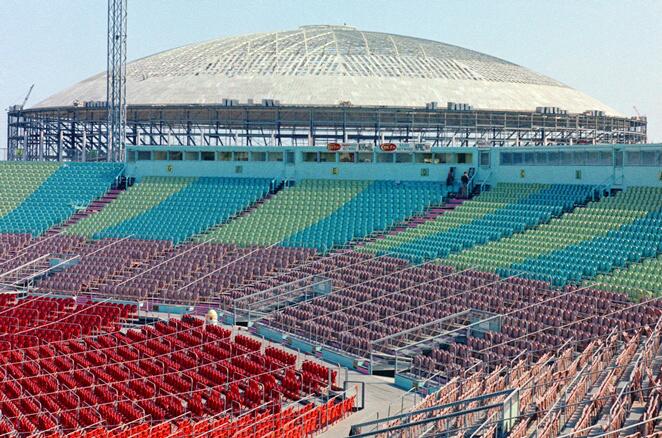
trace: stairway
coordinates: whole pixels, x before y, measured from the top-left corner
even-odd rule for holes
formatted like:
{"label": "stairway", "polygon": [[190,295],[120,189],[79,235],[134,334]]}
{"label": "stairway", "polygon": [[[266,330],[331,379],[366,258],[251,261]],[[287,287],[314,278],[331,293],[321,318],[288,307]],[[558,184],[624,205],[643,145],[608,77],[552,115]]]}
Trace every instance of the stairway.
{"label": "stairway", "polygon": [[465,199],[452,198],[448,200],[446,203],[429,208],[424,214],[415,216],[404,222],[393,227],[386,233],[381,234],[377,239],[402,232],[410,228],[414,228],[424,223],[435,220],[436,218],[453,210],[464,203]]}
{"label": "stairway", "polygon": [[86,208],[76,212],[69,219],[64,222],[49,229],[43,236],[47,237],[55,234],[59,234],[64,228],[75,224],[81,220],[99,211],[116,199],[123,190],[117,189],[111,189],[102,197],[91,202]]}
{"label": "stairway", "polygon": [[[284,184],[280,184],[265,196],[259,199],[255,202],[246,208],[231,216],[225,221],[215,225],[199,234],[192,236],[192,238],[204,236],[209,234],[226,224],[238,218],[249,215],[264,204],[270,201],[278,192],[284,188]],[[186,241],[181,243],[187,243]]]}

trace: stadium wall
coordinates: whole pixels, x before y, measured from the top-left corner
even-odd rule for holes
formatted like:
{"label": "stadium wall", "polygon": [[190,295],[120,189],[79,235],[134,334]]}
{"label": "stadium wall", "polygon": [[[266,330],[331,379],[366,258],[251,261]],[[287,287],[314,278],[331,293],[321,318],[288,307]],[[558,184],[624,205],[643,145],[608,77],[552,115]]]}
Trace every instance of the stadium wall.
{"label": "stadium wall", "polygon": [[[139,179],[145,176],[227,176],[298,180],[305,179],[378,180],[445,181],[450,168],[454,166],[457,184],[462,173],[472,168],[476,169],[475,183],[519,182],[524,183],[572,183],[625,188],[629,186],[662,186],[662,144],[643,145],[595,145],[525,148],[434,148],[423,151],[401,150],[390,152],[377,151],[365,152],[332,152],[322,147],[231,147],[141,146],[128,148],[127,175]],[[359,163],[359,156],[366,161]],[[351,159],[355,162],[344,162]]]}

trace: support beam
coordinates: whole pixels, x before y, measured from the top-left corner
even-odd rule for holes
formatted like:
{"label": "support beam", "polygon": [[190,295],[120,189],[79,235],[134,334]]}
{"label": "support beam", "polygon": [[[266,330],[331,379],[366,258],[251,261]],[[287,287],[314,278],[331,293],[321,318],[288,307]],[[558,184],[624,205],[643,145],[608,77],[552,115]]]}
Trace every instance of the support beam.
{"label": "support beam", "polygon": [[107,96],[108,118],[108,136],[107,161],[123,161],[126,136],[126,60],[127,26],[127,0],[108,0],[107,64]]}

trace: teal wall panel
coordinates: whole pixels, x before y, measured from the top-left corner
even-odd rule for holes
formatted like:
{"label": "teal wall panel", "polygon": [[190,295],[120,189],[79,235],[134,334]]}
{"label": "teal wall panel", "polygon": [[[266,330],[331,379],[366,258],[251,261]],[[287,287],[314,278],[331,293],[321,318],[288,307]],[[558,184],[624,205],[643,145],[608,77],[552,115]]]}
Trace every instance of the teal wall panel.
{"label": "teal wall panel", "polygon": [[[413,155],[422,159],[423,153],[450,154],[452,162],[439,164],[413,162],[409,163],[383,163],[376,160],[377,152],[373,153],[374,161],[370,163],[351,163],[339,162],[339,155],[331,162],[310,162],[303,160],[308,153],[329,153],[324,147],[192,147],[180,146],[166,147],[144,146],[128,148],[129,155],[135,157],[127,162],[127,175],[139,178],[150,175],[159,176],[200,176],[259,177],[279,180],[324,179],[436,181],[443,183],[450,167],[456,167],[456,183],[462,173],[472,167],[476,168],[475,182],[489,182],[555,183],[599,185],[610,183],[616,187],[641,186],[653,186],[662,187],[662,144],[630,145],[576,145],[533,147],[505,147],[485,148],[465,147],[433,148],[425,152],[417,152]],[[188,152],[251,153],[283,153],[283,161],[166,161],[136,160],[139,151],[148,156],[151,151],[165,151]],[[543,154],[546,158],[558,153],[573,154],[570,160],[561,158],[550,164],[529,164],[522,154]],[[518,154],[518,161],[512,164],[502,164],[502,153]],[[453,163],[452,159],[458,154],[472,154],[469,163]],[[623,156],[623,167],[613,165],[616,155]],[[490,161],[478,163],[481,154]],[[603,158],[597,161],[593,158],[597,152]],[[574,156],[585,157],[574,161]]]}

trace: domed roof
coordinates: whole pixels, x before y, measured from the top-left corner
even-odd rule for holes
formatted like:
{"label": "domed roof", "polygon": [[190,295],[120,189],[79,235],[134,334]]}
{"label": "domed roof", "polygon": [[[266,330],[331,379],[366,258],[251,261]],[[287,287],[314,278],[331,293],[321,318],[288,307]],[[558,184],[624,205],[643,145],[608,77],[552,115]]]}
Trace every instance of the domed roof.
{"label": "domed roof", "polygon": [[[242,103],[259,103],[264,99],[277,100],[286,105],[336,105],[348,102],[356,106],[420,107],[435,100],[443,107],[447,102],[466,103],[478,109],[495,110],[532,111],[539,106],[553,106],[576,113],[592,110],[601,110],[614,115],[618,113],[600,102],[555,80],[504,60],[460,47],[423,39],[385,33],[360,31],[350,26],[303,26],[297,30],[229,37],[190,45],[166,51],[131,62],[127,66],[127,104],[219,104],[225,99],[235,99]],[[105,72],[85,80],[39,103],[37,107],[70,106],[75,101],[92,101],[105,100]]]}

